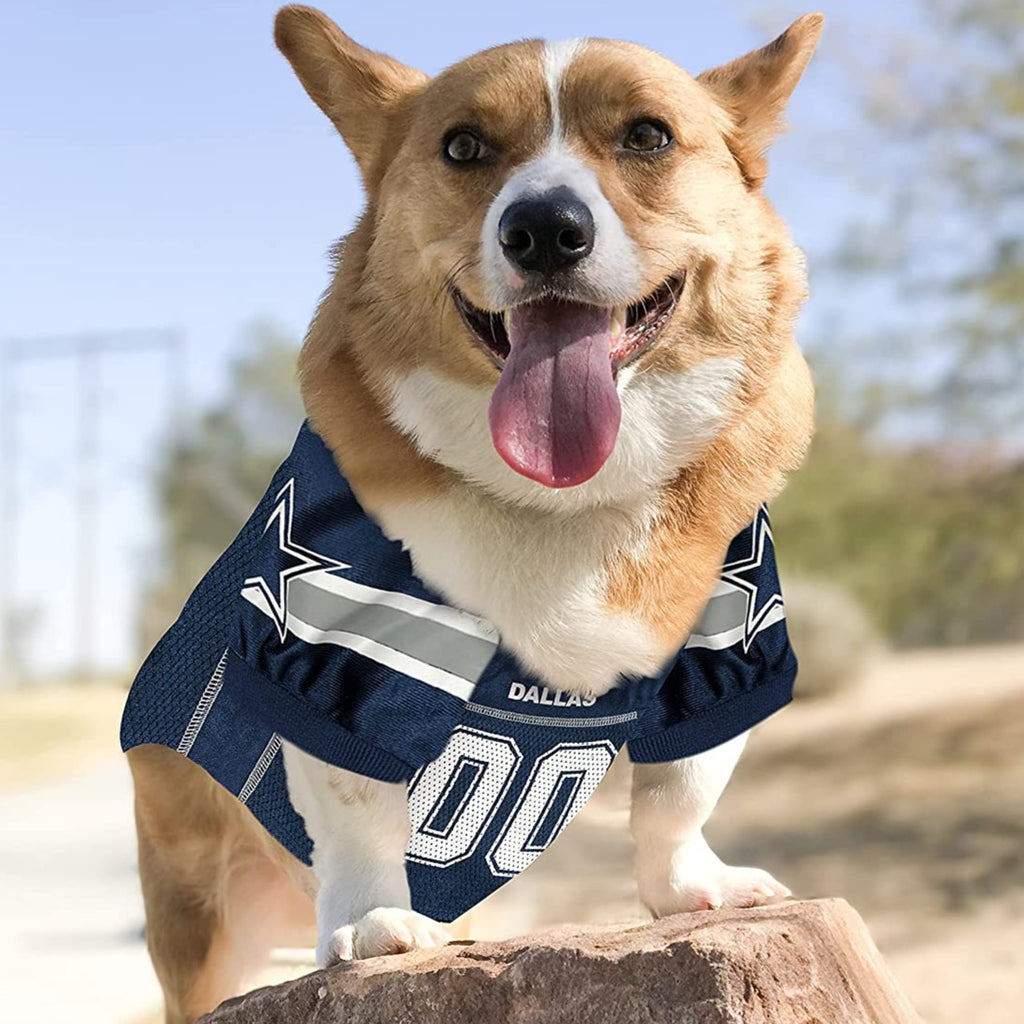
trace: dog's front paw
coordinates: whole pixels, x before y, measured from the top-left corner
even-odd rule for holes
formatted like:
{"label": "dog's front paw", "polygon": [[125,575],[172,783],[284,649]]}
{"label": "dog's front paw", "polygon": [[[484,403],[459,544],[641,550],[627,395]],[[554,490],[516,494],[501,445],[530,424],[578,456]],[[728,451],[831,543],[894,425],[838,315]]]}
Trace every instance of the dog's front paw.
{"label": "dog's front paw", "polygon": [[337,928],[317,950],[317,961],[324,967],[340,962],[445,945],[451,938],[446,928],[434,920],[410,910],[382,906],[369,912],[356,922]]}
{"label": "dog's front paw", "polygon": [[725,864],[706,847],[695,851],[678,850],[660,872],[655,868],[640,873],[640,897],[656,918],[676,913],[732,907],[751,907],[780,902],[792,895],[790,890],[766,871],[751,867],[736,867]]}

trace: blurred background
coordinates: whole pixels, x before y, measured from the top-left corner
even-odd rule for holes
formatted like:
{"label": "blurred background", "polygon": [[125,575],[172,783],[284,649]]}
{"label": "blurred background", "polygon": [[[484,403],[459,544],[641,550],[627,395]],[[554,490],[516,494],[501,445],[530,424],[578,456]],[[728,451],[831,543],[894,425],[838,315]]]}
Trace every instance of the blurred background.
{"label": "blurred background", "polygon": [[[15,2],[6,4],[0,84],[0,972],[0,1018],[128,1024],[151,1020],[159,995],[144,951],[127,775],[117,745],[117,716],[133,671],[259,498],[302,417],[293,374],[295,351],[328,274],[327,249],[356,220],[362,200],[353,162],[271,45],[272,2]],[[1024,173],[1024,7],[1016,0],[825,0],[825,38],[790,107],[792,132],[775,145],[767,189],[808,256],[812,293],[798,332],[819,381],[818,433],[808,461],[773,510],[792,634],[803,664],[796,703],[759,730],[710,830],[724,858],[768,866],[801,896],[844,895],[858,908],[926,1021],[1018,1024],[1024,993]],[[695,72],[766,42],[809,6],[644,1],[600,7],[584,0],[492,6],[439,2],[323,6],[356,40],[432,72],[482,47],[516,38],[600,35],[646,42]],[[558,920],[617,920],[637,915],[625,825],[629,765],[618,764],[596,798],[545,858],[480,909],[478,934],[509,934]]]}

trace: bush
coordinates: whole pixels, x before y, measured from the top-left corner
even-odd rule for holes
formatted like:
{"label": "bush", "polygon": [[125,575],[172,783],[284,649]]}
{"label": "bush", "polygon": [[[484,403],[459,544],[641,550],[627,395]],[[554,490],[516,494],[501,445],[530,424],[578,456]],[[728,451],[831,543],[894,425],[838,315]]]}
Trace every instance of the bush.
{"label": "bush", "polygon": [[797,698],[817,698],[827,696],[854,685],[881,651],[883,646],[876,631],[859,603],[846,591],[830,582],[799,579],[787,583],[784,587],[787,627],[799,664],[796,692]]}

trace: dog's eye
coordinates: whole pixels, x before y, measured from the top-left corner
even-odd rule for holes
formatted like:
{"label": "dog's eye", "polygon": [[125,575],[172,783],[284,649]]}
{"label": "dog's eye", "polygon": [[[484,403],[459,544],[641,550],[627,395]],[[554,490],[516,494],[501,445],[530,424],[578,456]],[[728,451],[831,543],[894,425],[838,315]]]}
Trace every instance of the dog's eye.
{"label": "dog's eye", "polygon": [[640,152],[649,153],[664,149],[672,142],[672,137],[667,127],[656,121],[638,121],[629,126],[622,144],[625,149]]}
{"label": "dog's eye", "polygon": [[443,144],[442,155],[449,164],[464,165],[482,160],[489,155],[489,150],[480,138],[472,132],[465,129],[459,129],[446,136]]}

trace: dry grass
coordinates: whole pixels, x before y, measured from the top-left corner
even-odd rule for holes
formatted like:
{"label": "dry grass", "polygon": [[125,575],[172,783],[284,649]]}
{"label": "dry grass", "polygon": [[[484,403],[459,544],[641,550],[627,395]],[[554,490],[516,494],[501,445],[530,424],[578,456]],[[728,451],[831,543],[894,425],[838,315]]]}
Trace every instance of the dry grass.
{"label": "dry grass", "polygon": [[0,789],[32,784],[64,776],[98,760],[118,754],[118,722],[126,694],[123,688],[105,685],[51,686],[0,693]]}

